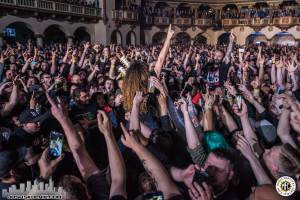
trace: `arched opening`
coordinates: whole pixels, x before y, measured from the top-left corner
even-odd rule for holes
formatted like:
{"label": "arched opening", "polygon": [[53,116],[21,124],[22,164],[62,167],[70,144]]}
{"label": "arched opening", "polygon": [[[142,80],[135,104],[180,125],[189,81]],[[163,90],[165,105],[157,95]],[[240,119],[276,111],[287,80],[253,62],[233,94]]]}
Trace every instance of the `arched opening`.
{"label": "arched opening", "polygon": [[268,3],[266,2],[256,2],[253,6],[253,8],[262,9],[260,8],[265,8],[269,7]]}
{"label": "arched opening", "polygon": [[253,33],[248,36],[247,36],[246,40],[246,44],[248,45],[253,44],[259,44],[263,43],[267,44],[267,40],[266,36],[262,33],[260,32],[256,32],[254,33]]}
{"label": "arched opening", "polygon": [[165,41],[167,34],[168,33],[162,32],[157,32],[157,34],[156,32],[152,38],[152,43],[154,44],[163,43]]}
{"label": "arched opening", "polygon": [[164,9],[168,7],[169,5],[165,2],[158,2],[155,4],[155,8],[160,9]]}
{"label": "arched opening", "polygon": [[129,45],[136,45],[136,35],[133,31],[129,31],[126,38],[126,44]]}
{"label": "arched opening", "polygon": [[122,45],[122,36],[120,32],[121,31],[115,30],[114,30],[111,35],[111,43],[119,45]]}
{"label": "arched opening", "polygon": [[213,18],[215,15],[215,10],[211,8],[208,4],[202,4],[198,7],[196,15],[197,18]]}
{"label": "arched opening", "polygon": [[230,33],[225,33],[221,34],[218,38],[218,44],[222,45],[227,44],[229,43],[229,39]]}
{"label": "arched opening", "polygon": [[294,0],[289,0],[285,1],[282,1],[281,5],[280,3],[279,6],[280,8],[292,6],[296,6],[299,4]]}
{"label": "arched opening", "polygon": [[176,17],[188,18],[193,16],[193,13],[191,9],[191,6],[186,3],[181,3],[177,6],[176,11]]}
{"label": "arched opening", "polygon": [[221,9],[224,11],[238,11],[238,7],[234,4],[227,4]]}
{"label": "arched opening", "polygon": [[146,40],[145,39],[145,34],[144,30],[140,30],[140,43],[141,45],[145,45],[146,41],[145,43]]}
{"label": "arched opening", "polygon": [[89,41],[91,40],[91,36],[90,35],[85,27],[81,27],[77,29],[76,30],[74,33],[74,42],[79,42],[79,43],[83,41]]}
{"label": "arched opening", "polygon": [[122,9],[125,5],[126,1],[124,0],[115,0],[115,9],[118,10]]}
{"label": "arched opening", "polygon": [[15,42],[25,43],[30,39],[34,39],[34,34],[33,32],[27,24],[23,22],[16,22],[7,26],[3,31],[3,37],[5,41],[9,44],[11,44]]}
{"label": "arched opening", "polygon": [[292,34],[291,34],[287,32],[279,32],[281,33],[277,33],[272,39],[272,43],[276,45],[285,45],[292,46],[297,45],[296,42],[296,41]]}
{"label": "arched opening", "polygon": [[239,14],[238,16],[239,12],[238,7],[234,4],[226,4],[222,9],[222,18],[238,18]]}
{"label": "arched opening", "polygon": [[184,44],[188,45],[190,44],[191,38],[186,32],[181,32],[177,34],[176,35],[174,39],[174,44]]}
{"label": "arched opening", "polygon": [[48,27],[47,27],[45,31],[44,32],[44,41],[46,44],[62,42],[66,42],[66,38],[65,34],[58,25],[52,25]]}
{"label": "arched opening", "polygon": [[201,35],[201,33],[197,35],[194,40],[194,44],[197,45],[202,44],[206,44],[207,42],[207,38],[205,36]]}

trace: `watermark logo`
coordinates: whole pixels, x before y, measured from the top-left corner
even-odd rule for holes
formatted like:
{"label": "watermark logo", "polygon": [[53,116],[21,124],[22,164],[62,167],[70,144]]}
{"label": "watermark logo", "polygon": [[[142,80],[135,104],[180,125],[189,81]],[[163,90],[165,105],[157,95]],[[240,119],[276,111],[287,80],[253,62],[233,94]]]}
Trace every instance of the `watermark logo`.
{"label": "watermark logo", "polygon": [[54,183],[51,178],[50,178],[48,183],[40,182],[39,182],[35,179],[33,186],[31,181],[27,181],[26,186],[24,182],[20,184],[19,188],[18,189],[16,185],[12,185],[8,190],[6,189],[2,190],[2,197],[8,199],[53,199],[57,200],[58,199],[62,199],[65,195],[65,193],[62,187],[58,187],[58,188],[54,187]]}
{"label": "watermark logo", "polygon": [[284,176],[280,178],[279,178],[276,183],[276,189],[279,195],[280,194],[282,196],[287,197],[292,195],[296,190],[296,183],[293,178],[292,178],[288,176]]}

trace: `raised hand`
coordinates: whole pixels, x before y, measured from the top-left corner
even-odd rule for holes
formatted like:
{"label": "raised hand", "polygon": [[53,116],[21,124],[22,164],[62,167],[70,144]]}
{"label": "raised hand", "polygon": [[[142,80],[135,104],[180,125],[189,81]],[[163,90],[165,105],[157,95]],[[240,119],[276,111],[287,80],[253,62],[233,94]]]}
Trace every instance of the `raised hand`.
{"label": "raised hand", "polygon": [[50,102],[51,108],[51,112],[54,117],[59,121],[64,120],[67,118],[67,114],[66,114],[67,112],[60,98],[58,96],[57,99],[58,103],[56,104],[49,95],[47,91],[46,94],[49,104]]}
{"label": "raised hand", "polygon": [[193,185],[189,188],[189,194],[192,200],[213,200],[213,192],[211,187],[204,182],[203,182],[201,186],[198,183],[194,182],[193,181]]}
{"label": "raised hand", "polygon": [[167,35],[167,38],[171,39],[173,36],[175,32],[176,31],[172,29],[172,25],[170,23]]}
{"label": "raised hand", "polygon": [[139,138],[137,134],[140,134],[138,133],[133,131],[129,131],[129,133],[123,124],[122,122],[121,124],[121,128],[123,132],[123,134],[121,138],[122,143],[127,147],[133,150],[140,145],[141,145]]}
{"label": "raised hand", "polygon": [[33,91],[30,101],[30,109],[35,109],[37,103],[35,93],[35,91]]}
{"label": "raised hand", "polygon": [[42,178],[47,179],[52,175],[60,161],[64,158],[64,154],[62,154],[57,158],[53,160],[50,160],[48,156],[49,148],[49,147],[45,149],[41,157],[38,162],[39,167],[40,171],[40,175]]}
{"label": "raised hand", "polygon": [[261,83],[260,84],[259,77],[256,77],[255,80],[254,79],[251,83],[251,85],[254,89],[258,89],[259,88]]}
{"label": "raised hand", "polygon": [[240,134],[235,135],[237,136],[237,143],[236,147],[244,156],[244,157],[248,159],[248,160],[252,158],[251,157],[255,156],[255,155],[248,142],[245,137]]}
{"label": "raised hand", "polygon": [[97,115],[98,127],[100,132],[105,135],[111,135],[112,133],[112,125],[109,118],[108,117],[105,112],[100,110]]}
{"label": "raised hand", "polygon": [[90,42],[86,42],[84,46],[84,47],[86,50],[91,46]]}
{"label": "raised hand", "polygon": [[288,61],[287,64],[287,68],[286,68],[289,73],[292,73],[296,71],[298,67],[297,68],[297,64],[296,66],[294,61]]}
{"label": "raised hand", "polygon": [[139,106],[143,101],[144,100],[143,93],[144,92],[138,91],[137,91],[135,96],[133,100],[133,105]]}
{"label": "raised hand", "polygon": [[180,108],[183,113],[186,112],[188,112],[188,107],[187,100],[186,99],[182,97],[180,100],[179,99],[177,103],[179,104]]}
{"label": "raised hand", "polygon": [[229,93],[230,94],[234,96],[236,96],[237,92],[235,87],[228,82],[230,81],[226,81],[224,84],[225,87]]}
{"label": "raised hand", "polygon": [[249,91],[245,85],[241,84],[237,86],[239,87],[238,88],[242,93],[244,98],[248,100],[249,102],[253,102],[254,98],[253,94]]}
{"label": "raised hand", "polygon": [[240,117],[244,117],[247,116],[248,112],[247,106],[244,100],[242,100],[241,105],[241,109],[239,109],[239,106],[235,103],[233,106],[234,113]]}
{"label": "raised hand", "polygon": [[230,34],[229,40],[230,38],[230,42],[234,42],[235,38],[235,36],[232,31]]}

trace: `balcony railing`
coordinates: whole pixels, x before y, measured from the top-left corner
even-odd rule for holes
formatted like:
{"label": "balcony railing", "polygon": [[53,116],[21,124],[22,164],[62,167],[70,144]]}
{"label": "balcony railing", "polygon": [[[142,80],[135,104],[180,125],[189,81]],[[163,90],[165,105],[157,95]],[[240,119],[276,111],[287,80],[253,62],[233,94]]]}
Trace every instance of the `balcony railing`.
{"label": "balcony railing", "polygon": [[170,18],[168,17],[154,17],[154,24],[156,25],[160,25],[164,26],[165,25],[169,25],[170,23]]}
{"label": "balcony railing", "polygon": [[196,20],[195,18],[195,25],[198,26],[203,26],[207,27],[208,26],[212,26],[213,22],[212,19],[197,18]]}
{"label": "balcony railing", "polygon": [[297,24],[298,20],[298,18],[296,17],[280,17],[278,18],[274,18],[273,21],[273,25],[276,25],[281,27],[282,28],[290,27],[291,26],[295,24]]}
{"label": "balcony railing", "polygon": [[244,19],[224,19],[223,18],[222,23],[224,27],[243,26],[256,26],[261,27],[269,25],[273,25],[278,26],[282,28],[286,28],[297,24],[299,23],[299,18],[297,17],[277,17],[277,18],[270,19],[272,18],[262,18]]}
{"label": "balcony railing", "polygon": [[0,6],[2,6],[14,8],[27,9],[37,11],[44,11],[52,13],[55,12],[61,13],[65,13],[77,15],[82,15],[92,17],[101,17],[101,9],[97,8],[87,7],[83,6],[79,6],[65,3],[61,3],[52,1],[42,0],[0,0]]}
{"label": "balcony railing", "polygon": [[174,21],[175,26],[176,25],[185,26],[192,25],[192,19],[190,18],[175,18]]}
{"label": "balcony railing", "polygon": [[138,13],[133,11],[121,10],[113,10],[112,13],[112,18],[114,21],[118,21],[133,22],[138,22],[139,18],[138,17]]}
{"label": "balcony railing", "polygon": [[153,23],[153,17],[151,16],[145,16],[145,24],[150,25],[154,24]]}
{"label": "balcony railing", "polygon": [[270,25],[272,22],[273,21],[269,18],[253,18],[251,21],[251,25],[254,26],[258,26],[260,27]]}

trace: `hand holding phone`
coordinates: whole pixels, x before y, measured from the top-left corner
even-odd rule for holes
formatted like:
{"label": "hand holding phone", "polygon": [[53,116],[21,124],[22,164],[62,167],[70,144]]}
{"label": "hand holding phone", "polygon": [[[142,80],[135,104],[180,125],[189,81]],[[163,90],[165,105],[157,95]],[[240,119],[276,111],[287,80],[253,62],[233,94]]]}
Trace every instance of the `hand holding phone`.
{"label": "hand holding phone", "polygon": [[64,135],[61,133],[53,131],[51,131],[50,134],[50,140],[48,156],[51,158],[49,159],[55,159],[61,156],[63,149],[63,145]]}

